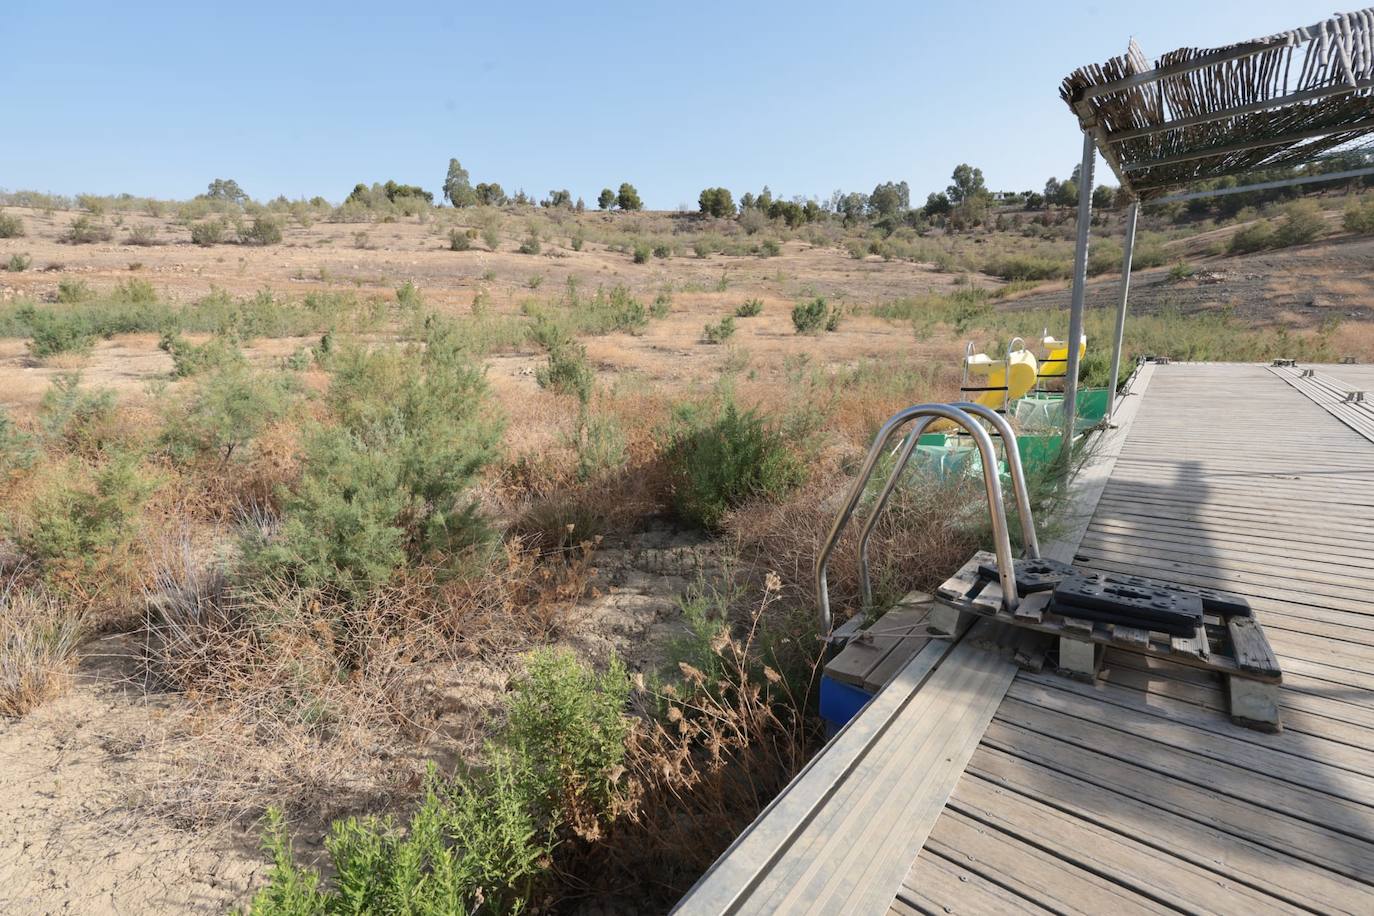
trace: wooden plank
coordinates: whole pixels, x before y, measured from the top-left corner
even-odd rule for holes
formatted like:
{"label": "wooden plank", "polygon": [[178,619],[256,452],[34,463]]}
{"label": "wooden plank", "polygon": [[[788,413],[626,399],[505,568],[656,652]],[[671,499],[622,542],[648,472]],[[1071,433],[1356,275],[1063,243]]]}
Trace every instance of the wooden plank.
{"label": "wooden plank", "polygon": [[1279,672],[1279,666],[1261,627],[1253,618],[1234,617],[1227,620],[1228,631],[1237,662],[1243,671],[1263,675],[1271,675]]}
{"label": "wooden plank", "polygon": [[875,743],[889,732],[892,724],[914,700],[920,688],[953,644],[939,639],[930,643],[912,659],[893,682],[866,706],[862,715],[854,717],[805,767],[701,877],[679,903],[676,912],[684,914],[719,914],[738,904],[754,885],[757,878],[787,847],[801,829],[826,804],[843,782],[870,754]]}
{"label": "wooden plank", "polygon": [[832,913],[844,909],[854,912],[881,912],[889,906],[1014,675],[1016,668],[999,655],[974,648],[966,641],[955,647],[913,700],[912,711],[891,729],[874,753],[858,765],[825,808],[817,813],[739,906],[738,912]]}
{"label": "wooden plank", "polygon": [[[1085,709],[1099,717],[1105,715],[1102,706],[1079,706],[1075,715],[1008,695],[993,721],[1014,725],[1072,744],[1078,749],[1101,753],[1113,759],[1108,771],[1129,764],[1147,768],[1170,782],[1186,783],[1222,794],[1247,805],[1253,805],[1365,842],[1374,832],[1374,812],[1365,802],[1355,801],[1312,787],[1314,783],[1324,788],[1328,783],[1311,778],[1296,782],[1282,779],[1272,773],[1245,764],[1246,757],[1217,753],[1199,753],[1200,747],[1181,747],[1131,727],[1120,727],[1117,719],[1097,721],[1081,717]],[[1178,729],[1179,735],[1188,735],[1187,729]]]}
{"label": "wooden plank", "polygon": [[[1157,753],[1138,753],[1139,747],[1149,748],[1150,744],[1121,743],[1107,728],[1074,721],[1083,734],[1070,734],[1067,741],[1005,720],[1000,713],[989,728],[979,752],[997,752],[1015,760],[1023,760],[1046,767],[1078,784],[1100,788],[1110,793],[1215,829],[1350,879],[1367,881],[1374,870],[1374,845],[1366,838],[1354,840],[1322,823],[1315,823],[1244,797],[1245,791],[1263,792],[1267,786],[1250,781],[1249,774],[1229,772],[1223,766],[1201,771],[1174,766],[1165,747]],[[1081,793],[1058,795],[1061,804],[1079,803]],[[1224,785],[1206,782],[1213,778],[1234,779]],[[1185,754],[1178,759],[1190,764],[1197,764]],[[1054,727],[1054,720],[1042,723]]]}
{"label": "wooden plank", "polygon": [[[950,860],[926,850],[919,854],[897,895],[894,911],[900,913],[993,914],[1004,916],[1020,916],[1024,914],[1047,916],[1053,912]],[[899,909],[902,904],[910,909]]]}
{"label": "wooden plank", "polygon": [[[1078,820],[1124,836],[1187,862],[1190,866],[1236,881],[1290,904],[1325,911],[1358,912],[1368,899],[1369,889],[1306,861],[1253,841],[1241,833],[1225,831],[1226,824],[1204,820],[1213,800],[1199,795],[1192,800],[1193,809],[1187,817],[1148,797],[1142,801],[1139,783],[1128,787],[1103,787],[1065,773],[1039,758],[1020,758],[990,747],[981,747],[970,761],[969,774],[1029,798],[1049,798],[1053,807]],[[1137,859],[1130,855],[1112,867],[1130,869],[1133,876],[1144,877],[1135,871]],[[1209,909],[1217,906],[1215,898],[1206,895]]]}
{"label": "wooden plank", "polygon": [[944,598],[955,600],[961,600],[974,591],[979,581],[978,567],[980,563],[985,562],[985,558],[993,558],[990,553],[979,551],[953,575],[938,587],[937,595]]}
{"label": "wooden plank", "polygon": [[[1314,740],[1306,736],[1257,734],[1203,710],[1162,698],[1142,698],[1137,692],[1101,685],[1095,687],[1049,676],[1023,673],[1007,696],[1070,715],[1102,715],[1107,703],[1112,727],[1202,756],[1263,772],[1272,777],[1325,792],[1361,804],[1374,805],[1374,769],[1367,763],[1374,753]],[[1368,813],[1374,825],[1374,808]]]}
{"label": "wooden plank", "polygon": [[896,652],[898,658],[889,668],[891,674],[895,674],[901,663],[913,656],[924,644],[924,638],[913,638],[913,631],[922,631],[929,607],[929,603],[920,607],[897,607],[881,617],[863,633],[849,640],[844,649],[824,667],[826,674],[839,681],[867,688],[871,682],[870,673]]}
{"label": "wooden plank", "polygon": [[949,811],[938,823],[930,838],[929,847],[934,854],[956,862],[984,878],[1057,913],[1109,913],[1118,916],[1177,912],[1150,899],[1134,894],[1091,872],[1076,866],[1002,831],[990,828],[955,811]]}
{"label": "wooden plank", "polygon": [[1015,835],[1127,890],[1186,912],[1203,900],[1213,912],[1296,911],[1291,904],[1285,905],[1268,894],[1137,839],[1074,816],[1043,802],[975,776],[961,781],[950,801],[951,809],[983,824]]}

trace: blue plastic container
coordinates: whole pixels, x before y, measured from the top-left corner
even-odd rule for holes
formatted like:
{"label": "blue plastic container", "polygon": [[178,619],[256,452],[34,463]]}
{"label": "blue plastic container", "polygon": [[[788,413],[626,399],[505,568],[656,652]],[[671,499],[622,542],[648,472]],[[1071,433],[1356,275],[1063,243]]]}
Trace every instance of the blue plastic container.
{"label": "blue plastic container", "polygon": [[819,699],[820,714],[825,721],[827,739],[833,736],[871,700],[873,695],[858,687],[833,679],[827,675],[823,675],[820,682]]}

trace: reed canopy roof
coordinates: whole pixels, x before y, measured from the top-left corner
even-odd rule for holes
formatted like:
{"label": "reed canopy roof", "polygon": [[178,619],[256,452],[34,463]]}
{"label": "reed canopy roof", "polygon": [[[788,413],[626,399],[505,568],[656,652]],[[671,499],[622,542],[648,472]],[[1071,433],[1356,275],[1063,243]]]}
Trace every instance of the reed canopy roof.
{"label": "reed canopy roof", "polygon": [[1338,15],[1317,24],[1220,48],[1179,48],[1150,63],[1133,39],[1124,55],[1074,70],[1062,83],[1061,93],[1127,190],[1145,201],[1187,184],[1277,167],[1303,165],[1327,154],[1374,142],[1374,8]]}

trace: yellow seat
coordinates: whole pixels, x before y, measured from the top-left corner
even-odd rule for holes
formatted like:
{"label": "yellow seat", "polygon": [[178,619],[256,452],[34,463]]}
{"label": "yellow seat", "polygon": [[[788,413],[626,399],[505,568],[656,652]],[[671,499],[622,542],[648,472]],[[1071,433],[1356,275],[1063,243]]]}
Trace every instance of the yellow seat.
{"label": "yellow seat", "polygon": [[[966,399],[995,410],[1002,410],[1008,402],[1023,397],[1034,386],[1037,376],[1037,359],[1030,351],[1023,348],[1012,352],[1007,359],[993,360],[987,353],[971,354],[965,357],[966,379],[977,378],[984,383],[976,387],[991,389]],[[940,420],[927,427],[927,432],[937,432],[957,429],[957,425],[948,420]]]}
{"label": "yellow seat", "polygon": [[[1068,343],[1047,335],[1043,338],[1042,342],[1047,354],[1039,368],[1039,378],[1063,378],[1066,374],[1069,351]],[[1079,344],[1079,359],[1082,360],[1086,352],[1087,335],[1082,335]]]}

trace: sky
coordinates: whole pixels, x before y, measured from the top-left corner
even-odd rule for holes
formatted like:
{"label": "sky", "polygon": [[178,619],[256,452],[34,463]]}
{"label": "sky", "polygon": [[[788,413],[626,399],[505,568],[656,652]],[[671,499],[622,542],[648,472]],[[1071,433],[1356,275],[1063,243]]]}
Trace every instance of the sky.
{"label": "sky", "polygon": [[0,22],[0,189],[188,198],[214,178],[234,178],[254,198],[321,196],[338,203],[357,182],[396,180],[439,192],[451,156],[479,180],[540,196],[565,187],[592,204],[601,188],[630,180],[651,209],[693,206],[704,186],[826,197],[835,189],[869,191],[879,182],[907,180],[916,201],[944,187],[960,161],[981,167],[992,190],[1024,190],[1070,173],[1082,150],[1075,120],[1057,95],[1059,82],[1074,67],[1120,54],[1132,35],[1151,58],[1180,46],[1215,46],[1310,24],[1337,12],[1327,0],[1158,0],[1150,4],[893,0],[630,2],[305,2],[164,3],[10,0]]}

